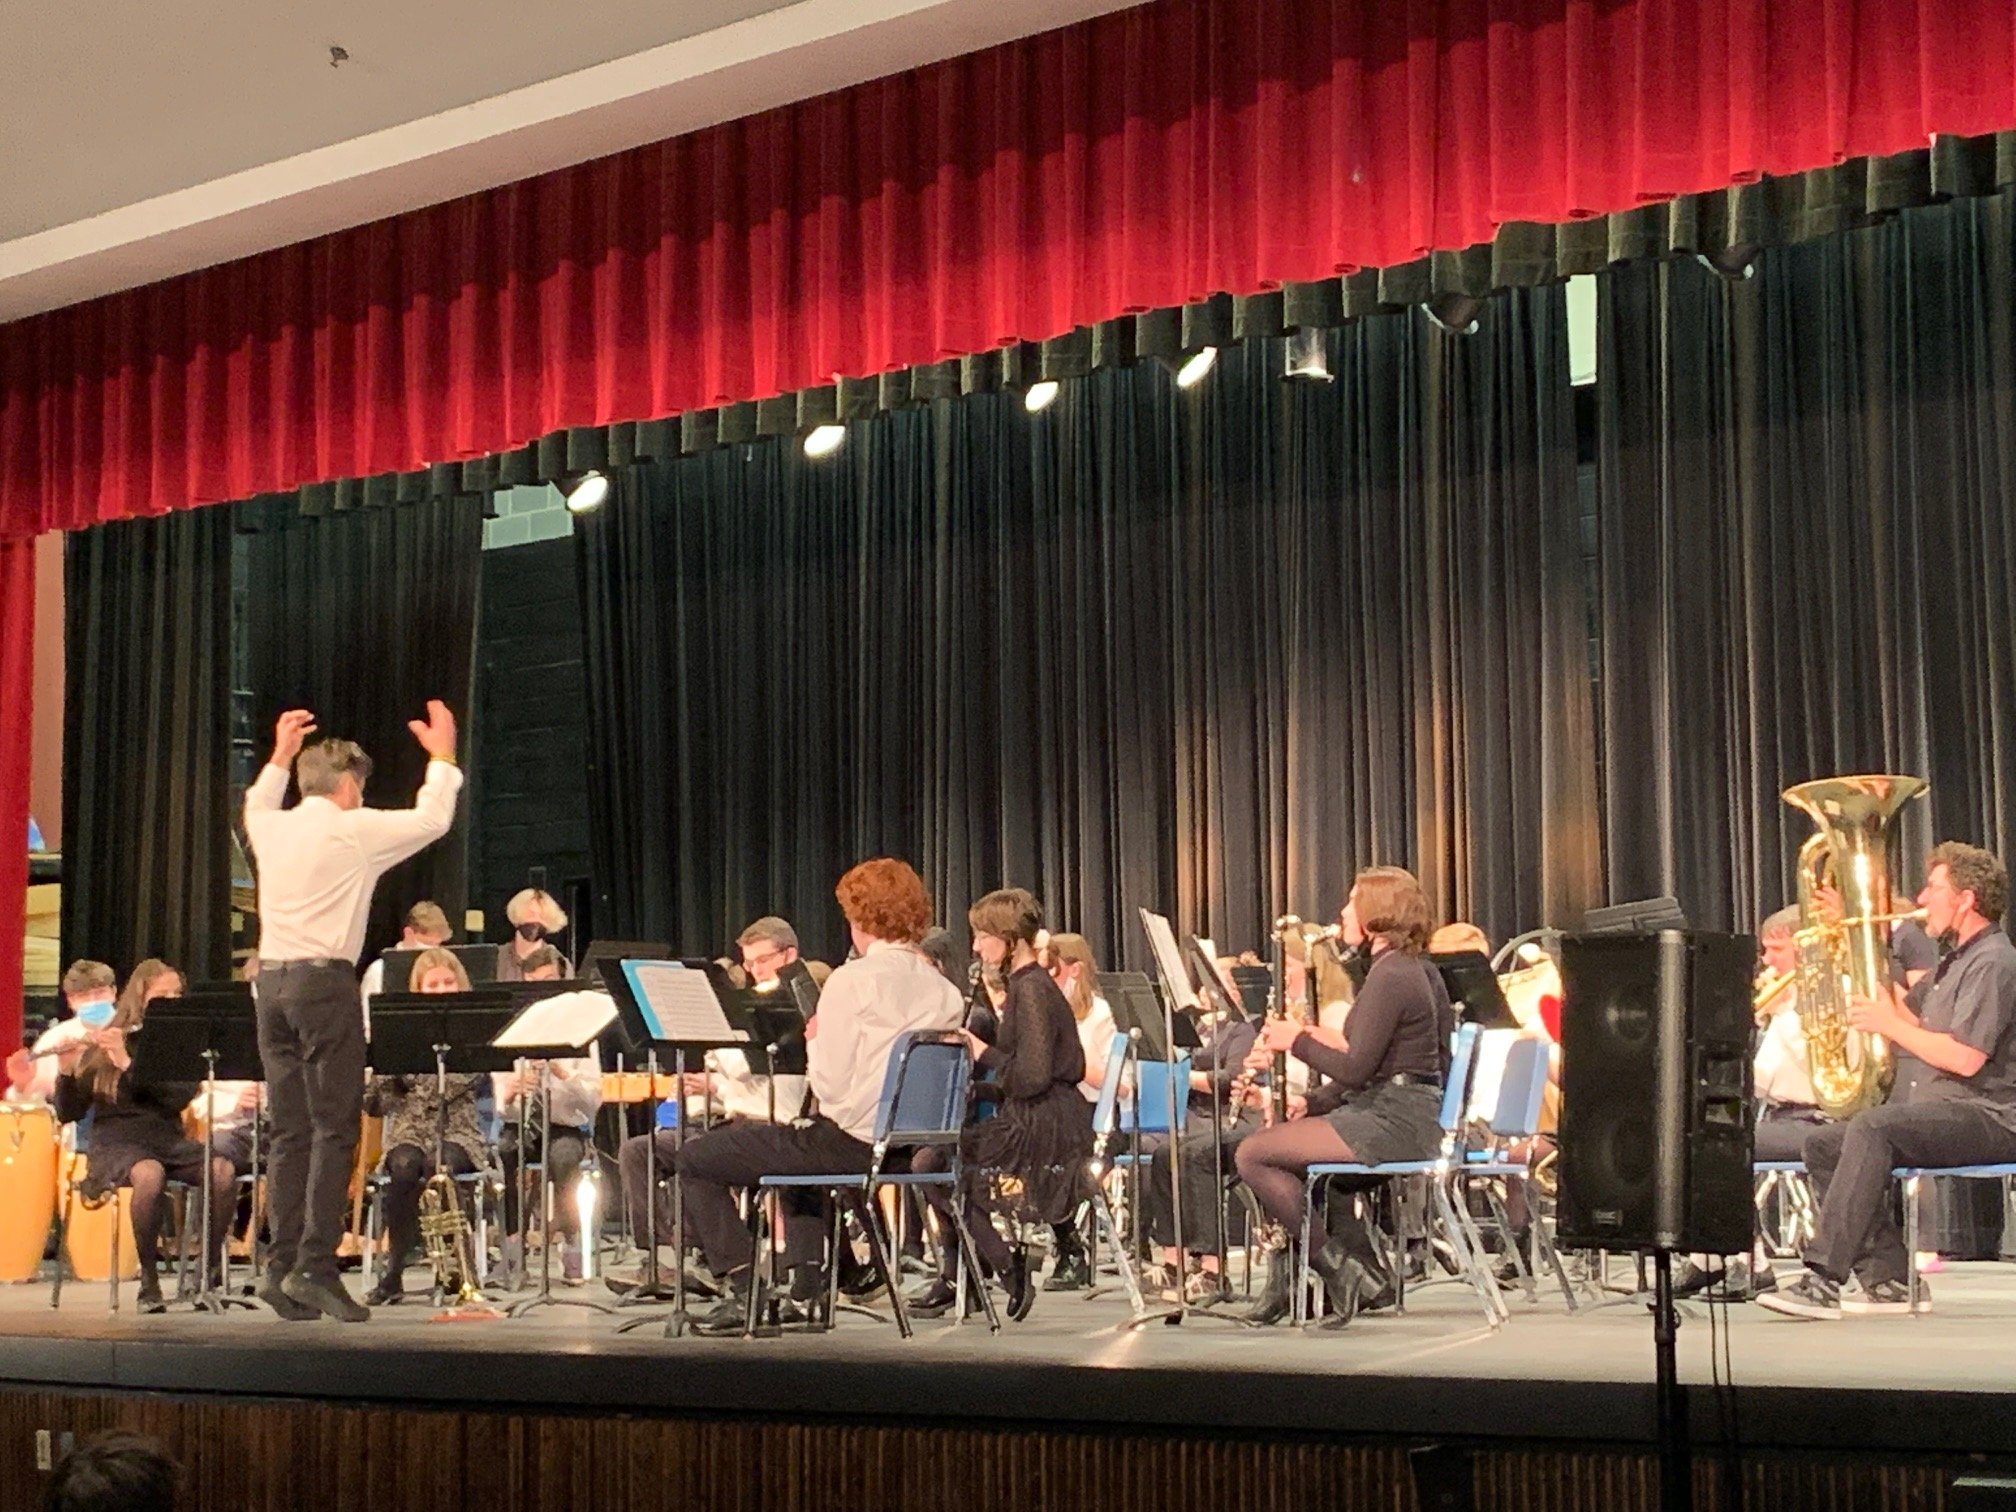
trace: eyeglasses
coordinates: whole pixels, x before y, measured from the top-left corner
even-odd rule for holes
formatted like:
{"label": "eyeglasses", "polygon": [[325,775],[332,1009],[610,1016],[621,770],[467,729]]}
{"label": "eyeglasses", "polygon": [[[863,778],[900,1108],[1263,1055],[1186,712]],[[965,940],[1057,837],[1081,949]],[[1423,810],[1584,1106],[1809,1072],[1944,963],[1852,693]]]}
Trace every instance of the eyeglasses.
{"label": "eyeglasses", "polygon": [[745,948],[743,955],[743,963],[746,968],[753,970],[783,960],[786,952],[778,949],[772,948],[759,953],[752,953]]}

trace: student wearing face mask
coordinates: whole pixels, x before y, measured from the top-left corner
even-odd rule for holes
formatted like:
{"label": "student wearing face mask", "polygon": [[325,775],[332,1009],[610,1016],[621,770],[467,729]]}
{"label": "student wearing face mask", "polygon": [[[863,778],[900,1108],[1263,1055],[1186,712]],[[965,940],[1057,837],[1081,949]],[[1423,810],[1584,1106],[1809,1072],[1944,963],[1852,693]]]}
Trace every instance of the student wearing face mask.
{"label": "student wearing face mask", "polygon": [[[501,983],[525,980],[527,959],[567,927],[567,916],[552,897],[543,891],[527,888],[513,896],[507,906],[506,917],[513,930],[512,937],[499,946],[495,979]],[[575,968],[562,954],[561,978],[573,978]]]}
{"label": "student wearing face mask", "polygon": [[37,1038],[31,1050],[18,1050],[7,1060],[7,1102],[17,1104],[52,1105],[59,1073],[58,1054],[85,1045],[90,1031],[107,1027],[113,1019],[117,979],[109,966],[90,961],[78,961],[65,972],[60,988],[70,1016],[51,1025]]}

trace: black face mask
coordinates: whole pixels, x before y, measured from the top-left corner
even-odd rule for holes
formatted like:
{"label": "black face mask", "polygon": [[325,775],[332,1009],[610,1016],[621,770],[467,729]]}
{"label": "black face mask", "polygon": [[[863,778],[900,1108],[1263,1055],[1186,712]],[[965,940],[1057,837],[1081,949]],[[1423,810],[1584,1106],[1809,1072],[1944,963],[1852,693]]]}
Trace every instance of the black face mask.
{"label": "black face mask", "polygon": [[543,926],[536,922],[529,922],[517,926],[517,933],[519,937],[528,942],[536,942],[543,938],[546,932]]}

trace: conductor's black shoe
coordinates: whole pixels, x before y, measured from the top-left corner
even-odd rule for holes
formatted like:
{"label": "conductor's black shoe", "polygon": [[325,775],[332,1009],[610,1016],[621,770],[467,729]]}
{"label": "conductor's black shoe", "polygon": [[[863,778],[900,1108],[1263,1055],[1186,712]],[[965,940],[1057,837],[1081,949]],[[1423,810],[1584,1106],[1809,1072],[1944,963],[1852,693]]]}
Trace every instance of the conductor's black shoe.
{"label": "conductor's black shoe", "polygon": [[1086,1290],[1093,1283],[1089,1259],[1081,1248],[1058,1255],[1048,1277],[1043,1284],[1043,1290],[1053,1292]]}
{"label": "conductor's black shoe", "polygon": [[137,1310],[143,1314],[162,1314],[167,1310],[158,1275],[146,1275],[141,1278],[136,1299]]}
{"label": "conductor's black shoe", "polygon": [[259,1284],[254,1293],[255,1298],[267,1306],[284,1321],[309,1321],[321,1317],[319,1309],[298,1302],[287,1296],[282,1289],[282,1278],[268,1274]]}
{"label": "conductor's black shoe", "polygon": [[371,1315],[369,1309],[351,1297],[341,1280],[333,1276],[325,1279],[298,1270],[289,1274],[280,1286],[287,1297],[300,1304],[311,1307],[329,1317],[342,1322],[367,1322]]}

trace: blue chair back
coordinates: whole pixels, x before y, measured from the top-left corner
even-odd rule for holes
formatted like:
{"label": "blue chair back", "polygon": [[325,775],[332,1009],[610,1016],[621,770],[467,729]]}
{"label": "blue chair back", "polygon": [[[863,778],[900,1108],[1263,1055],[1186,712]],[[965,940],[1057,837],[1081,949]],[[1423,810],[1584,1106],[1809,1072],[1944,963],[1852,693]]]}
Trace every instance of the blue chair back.
{"label": "blue chair back", "polygon": [[1499,1139],[1523,1139],[1537,1132],[1548,1078],[1548,1043],[1538,1038],[1522,1036],[1513,1043],[1507,1056],[1499,1090],[1498,1103],[1490,1124],[1492,1134]]}
{"label": "blue chair back", "polygon": [[1440,1122],[1445,1134],[1460,1132],[1469,1098],[1470,1084],[1475,1065],[1477,1043],[1481,1030],[1475,1023],[1466,1023],[1459,1027],[1453,1039],[1451,1060],[1445,1075],[1444,1095],[1440,1112]]}
{"label": "blue chair back", "polygon": [[[1166,1061],[1138,1060],[1135,1096],[1121,1126],[1148,1134],[1167,1133],[1170,1128],[1170,1066]],[[1176,1114],[1179,1121],[1187,1117],[1191,1063],[1187,1055],[1175,1062]]]}
{"label": "blue chair back", "polygon": [[876,1146],[956,1144],[965,1119],[967,1094],[973,1062],[966,1038],[953,1031],[906,1031],[892,1044],[876,1119]]}
{"label": "blue chair back", "polygon": [[1121,1085],[1129,1042],[1124,1036],[1116,1034],[1112,1040],[1102,1081],[1094,1107],[1093,1124],[1095,1138],[1102,1139],[1111,1135],[1117,1126]]}

